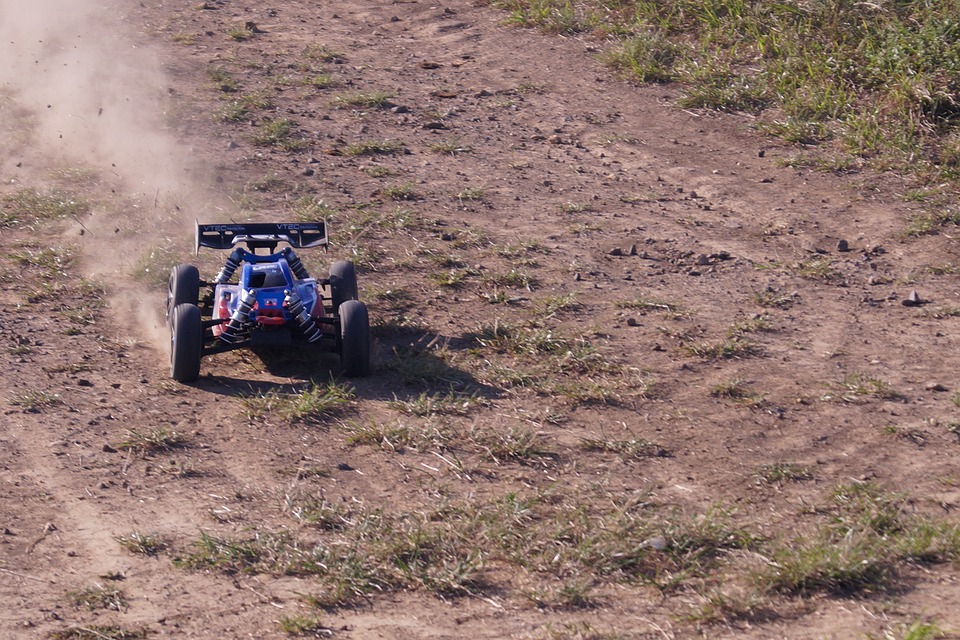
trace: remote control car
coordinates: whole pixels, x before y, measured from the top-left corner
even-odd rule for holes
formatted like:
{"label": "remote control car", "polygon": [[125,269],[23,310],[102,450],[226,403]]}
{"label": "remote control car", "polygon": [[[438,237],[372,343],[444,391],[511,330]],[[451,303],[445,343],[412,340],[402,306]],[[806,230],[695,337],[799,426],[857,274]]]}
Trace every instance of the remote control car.
{"label": "remote control car", "polygon": [[[168,283],[167,321],[171,331],[171,375],[178,382],[193,382],[199,377],[202,357],[246,347],[275,347],[294,346],[339,354],[343,372],[349,376],[364,376],[370,371],[370,335],[367,308],[359,299],[355,269],[352,262],[338,261],[331,264],[328,279],[318,280],[311,278],[294,250],[328,245],[325,222],[297,223],[197,224],[195,246],[232,251],[220,273],[211,281],[202,280],[196,266],[184,264],[173,267]],[[277,252],[280,243],[290,245]]]}

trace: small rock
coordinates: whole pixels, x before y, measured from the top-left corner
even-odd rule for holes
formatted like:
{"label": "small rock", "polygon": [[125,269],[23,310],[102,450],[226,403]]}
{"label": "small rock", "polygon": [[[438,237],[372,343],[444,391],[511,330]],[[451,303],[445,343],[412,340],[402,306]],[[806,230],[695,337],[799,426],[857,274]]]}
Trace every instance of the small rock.
{"label": "small rock", "polygon": [[924,388],[929,391],[941,392],[945,392],[949,390],[946,386],[940,383],[936,382],[929,382]]}
{"label": "small rock", "polygon": [[700,276],[701,274],[702,273],[698,270],[694,269],[690,269],[687,273],[687,275],[692,276]]}
{"label": "small rock", "polygon": [[447,232],[443,232],[440,237],[441,237],[441,240],[446,241],[452,241],[455,239],[455,235],[453,233]]}
{"label": "small rock", "polygon": [[79,385],[77,386],[86,387],[92,387],[94,386],[92,382],[86,379],[79,379],[77,383]]}
{"label": "small rock", "polygon": [[337,469],[341,471],[353,471],[354,469],[352,466],[346,463],[340,463],[337,465]]}
{"label": "small rock", "polygon": [[103,452],[110,453],[115,453],[118,451],[108,443],[104,443],[101,449]]}
{"label": "small rock", "polygon": [[315,170],[311,168],[307,168],[303,171],[303,175],[309,177],[314,175],[315,174]]}
{"label": "small rock", "polygon": [[580,273],[575,273],[574,276],[574,280],[579,282],[580,281],[582,280],[582,277]]}
{"label": "small rock", "polygon": [[920,306],[924,302],[919,296],[916,290],[912,290],[908,297],[901,302],[905,306]]}
{"label": "small rock", "polygon": [[442,122],[434,121],[423,123],[422,128],[426,130],[439,130],[446,129],[446,126]]}
{"label": "small rock", "polygon": [[638,254],[638,248],[636,244],[632,244],[629,251],[629,255],[632,256],[637,256]]}
{"label": "small rock", "polygon": [[622,256],[623,252],[622,248],[618,247],[615,247],[609,251],[609,255],[616,256]]}
{"label": "small rock", "polygon": [[844,239],[840,239],[837,243],[837,251],[841,252],[845,252],[849,251],[849,245],[848,241]]}
{"label": "small rock", "polygon": [[402,105],[398,105],[391,108],[390,109],[391,112],[397,114],[402,114],[409,113],[409,108]]}
{"label": "small rock", "polygon": [[652,548],[656,550],[662,550],[666,549],[668,545],[668,541],[662,536],[655,536],[643,541],[640,546],[643,548]]}
{"label": "small rock", "polygon": [[665,351],[664,350],[664,348],[659,344],[655,344],[651,347],[652,351],[659,352]]}
{"label": "small rock", "polygon": [[228,144],[227,146],[228,150],[230,150],[238,148],[239,146],[236,142],[231,140]]}
{"label": "small rock", "polygon": [[563,144],[564,142],[561,136],[559,135],[552,135],[547,138],[548,142],[552,144]]}
{"label": "small rock", "polygon": [[628,326],[633,327],[634,327],[638,326],[638,322],[635,318],[631,317],[626,320]]}
{"label": "small rock", "polygon": [[696,259],[696,264],[700,266],[705,266],[711,264],[710,260],[708,256],[703,254],[699,254]]}

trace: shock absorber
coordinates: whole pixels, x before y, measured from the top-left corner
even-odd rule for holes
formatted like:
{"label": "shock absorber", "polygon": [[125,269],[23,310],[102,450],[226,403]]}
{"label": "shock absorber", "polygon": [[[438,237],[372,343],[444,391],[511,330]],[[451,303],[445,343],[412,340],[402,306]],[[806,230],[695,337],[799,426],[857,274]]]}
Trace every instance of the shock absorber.
{"label": "shock absorber", "polygon": [[238,302],[238,306],[224,327],[220,335],[220,339],[228,343],[236,343],[249,336],[249,315],[257,299],[255,290],[251,289],[241,293]]}
{"label": "shock absorber", "polygon": [[216,278],[213,284],[226,284],[232,277],[242,262],[242,257],[241,248],[237,247],[230,255],[227,259],[224,266]]}
{"label": "shock absorber", "polygon": [[291,247],[285,247],[281,253],[287,261],[288,265],[295,276],[299,279],[305,279],[310,277],[307,271],[299,257],[295,253]]}
{"label": "shock absorber", "polygon": [[320,328],[305,308],[300,297],[296,292],[286,291],[284,305],[297,321],[300,328],[307,340],[312,343],[318,341],[322,336],[322,332]]}

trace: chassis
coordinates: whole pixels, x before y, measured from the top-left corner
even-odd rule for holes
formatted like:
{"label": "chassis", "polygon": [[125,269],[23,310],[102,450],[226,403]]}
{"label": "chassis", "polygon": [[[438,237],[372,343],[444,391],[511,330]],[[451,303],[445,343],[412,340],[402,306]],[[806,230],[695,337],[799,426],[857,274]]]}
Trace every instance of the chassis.
{"label": "chassis", "polygon": [[[344,374],[351,376],[364,376],[370,371],[370,339],[368,313],[365,305],[359,301],[355,269],[352,262],[340,261],[331,264],[328,279],[318,280],[310,277],[294,250],[328,245],[325,222],[299,223],[196,224],[196,251],[201,247],[232,251],[218,275],[211,281],[202,280],[196,266],[180,263],[172,269],[168,283],[166,316],[171,333],[171,375],[174,380],[187,383],[199,378],[202,357],[248,347],[298,347],[339,354]],[[290,245],[277,252],[280,243]]]}

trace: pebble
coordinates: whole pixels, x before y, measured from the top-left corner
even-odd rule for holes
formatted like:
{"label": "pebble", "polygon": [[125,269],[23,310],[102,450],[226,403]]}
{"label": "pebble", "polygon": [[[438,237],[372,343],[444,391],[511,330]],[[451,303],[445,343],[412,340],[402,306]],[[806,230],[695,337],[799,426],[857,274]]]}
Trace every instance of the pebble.
{"label": "pebble", "polygon": [[849,245],[848,240],[842,239],[837,242],[837,251],[841,252],[845,252],[849,251]]}
{"label": "pebble", "polygon": [[908,297],[901,302],[905,306],[919,306],[924,303],[919,296],[916,290],[912,290]]}
{"label": "pebble", "polygon": [[398,105],[391,108],[390,107],[390,111],[395,114],[402,114],[409,113],[409,108],[402,105]]}
{"label": "pebble", "polygon": [[940,383],[936,382],[929,382],[924,388],[929,391],[942,392],[950,391],[946,386]]}
{"label": "pebble", "polygon": [[615,247],[609,251],[609,255],[616,256],[622,256],[623,252],[622,248],[618,247]]}
{"label": "pebble", "polygon": [[668,545],[668,541],[662,536],[655,536],[643,541],[640,546],[643,548],[652,548],[656,550],[662,550],[666,549]]}
{"label": "pebble", "polygon": [[638,322],[635,318],[631,317],[629,318],[628,318],[626,322],[628,326],[633,327],[639,326]]}
{"label": "pebble", "polygon": [[629,251],[629,255],[632,256],[637,256],[638,254],[638,248],[636,244],[632,244]]}

